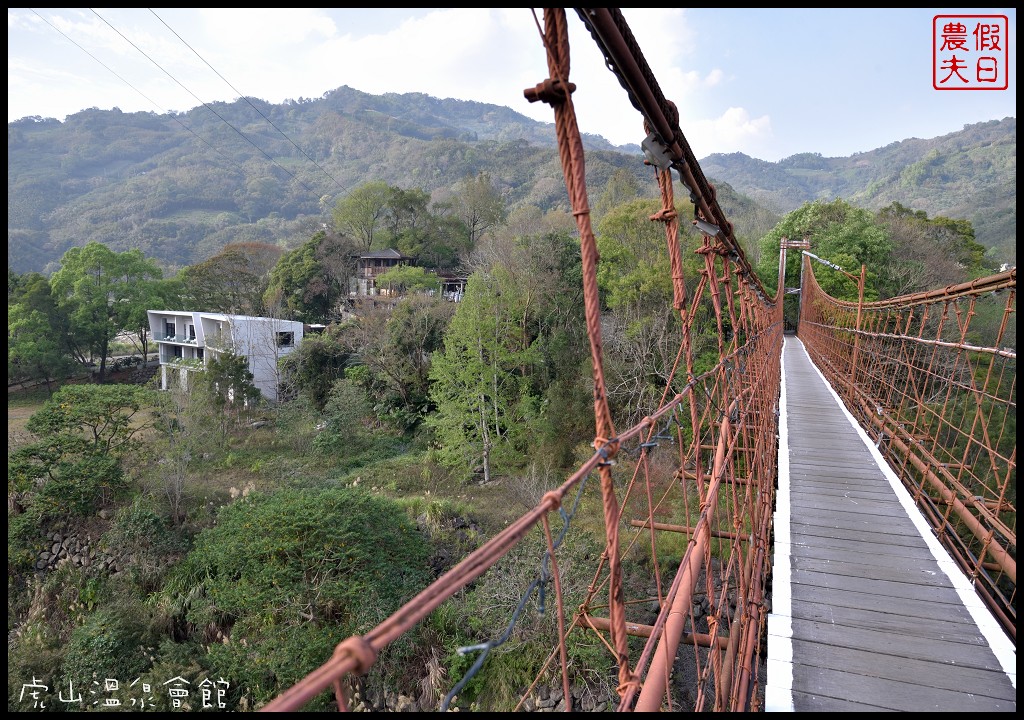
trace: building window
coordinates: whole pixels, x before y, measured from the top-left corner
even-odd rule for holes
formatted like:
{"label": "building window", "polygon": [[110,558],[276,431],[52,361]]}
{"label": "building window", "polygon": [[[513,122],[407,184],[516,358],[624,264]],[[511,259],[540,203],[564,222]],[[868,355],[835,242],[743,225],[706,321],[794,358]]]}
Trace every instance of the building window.
{"label": "building window", "polygon": [[277,332],[278,340],[278,347],[290,347],[294,346],[294,332]]}
{"label": "building window", "polygon": [[174,357],[178,358],[182,358],[183,356],[183,351],[182,347],[178,346],[174,346],[173,349],[174,353]]}
{"label": "building window", "polygon": [[202,348],[197,348],[196,351],[196,357],[201,360],[204,359],[204,349]]}
{"label": "building window", "polygon": [[176,325],[171,322],[165,322],[165,337],[168,339],[173,339],[176,334]]}
{"label": "building window", "polygon": [[194,325],[189,324],[191,325],[188,326],[189,330],[189,339],[191,340],[195,340],[196,338],[195,329]]}

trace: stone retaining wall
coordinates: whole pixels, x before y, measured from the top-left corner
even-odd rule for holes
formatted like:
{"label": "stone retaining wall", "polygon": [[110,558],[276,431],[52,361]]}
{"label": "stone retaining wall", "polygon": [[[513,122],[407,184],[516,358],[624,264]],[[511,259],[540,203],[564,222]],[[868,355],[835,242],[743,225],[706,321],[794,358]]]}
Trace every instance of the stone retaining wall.
{"label": "stone retaining wall", "polygon": [[116,573],[122,568],[117,558],[97,548],[97,544],[89,534],[82,537],[74,533],[65,534],[61,532],[54,532],[48,537],[48,542],[38,554],[35,564],[37,570],[52,570],[66,563],[71,563],[77,567],[87,568],[96,567],[100,572]]}

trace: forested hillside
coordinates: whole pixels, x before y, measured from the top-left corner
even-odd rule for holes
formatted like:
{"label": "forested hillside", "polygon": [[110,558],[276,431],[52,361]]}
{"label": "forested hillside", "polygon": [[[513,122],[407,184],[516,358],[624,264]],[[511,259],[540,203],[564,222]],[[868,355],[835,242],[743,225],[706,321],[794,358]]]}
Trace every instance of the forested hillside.
{"label": "forested hillside", "polygon": [[[210,258],[227,245],[240,242],[270,243],[291,250],[329,221],[335,202],[366,182],[380,181],[407,190],[423,190],[440,204],[451,199],[464,180],[486,172],[509,207],[532,206],[544,211],[568,209],[551,123],[538,123],[506,107],[413,94],[373,96],[343,86],[319,98],[274,105],[253,98],[211,105],[176,114],[84,110],[65,120],[26,118],[8,125],[9,269],[52,272],[66,249],[96,240],[116,250],[138,249],[170,272]],[[845,159],[800,154],[773,164],[739,155],[712,156],[701,163],[711,180],[734,187],[734,224],[751,246],[783,214],[810,200],[842,198],[875,211],[893,202],[933,215],[969,219],[994,261],[1015,261],[1015,119],[1009,118],[931,140],[908,140]],[[625,170],[653,194],[653,174],[639,159],[639,146],[615,148],[601,138],[586,135],[588,184],[594,194],[602,192],[616,171]]]}
{"label": "forested hillside", "polygon": [[1016,119],[1006,119],[965,126],[962,131],[931,139],[913,138],[845,158],[828,158],[812,153],[800,154],[772,163],[751,158],[741,153],[712,155],[700,162],[707,175],[728,181],[735,189],[778,213],[787,213],[810,201],[840,198],[870,210],[878,210],[894,202],[934,215],[971,220],[978,241],[987,248],[991,261],[1015,263],[1016,213]]}
{"label": "forested hillside", "polygon": [[[372,96],[343,86],[319,99],[276,105],[249,99],[211,105],[175,115],[85,110],[64,121],[29,118],[9,124],[9,267],[17,271],[46,271],[69,247],[97,240],[119,250],[138,248],[171,271],[208,258],[229,243],[259,241],[295,247],[326,221],[336,200],[367,181],[384,181],[399,187],[423,189],[442,199],[465,179],[487,171],[510,205],[531,204],[546,210],[566,203],[551,124],[537,123],[507,108],[463,101],[440,100],[419,94]],[[588,161],[588,179],[599,187],[618,169],[630,169],[642,183],[654,182],[636,156],[614,151],[601,138],[587,137],[588,145],[596,151]]]}

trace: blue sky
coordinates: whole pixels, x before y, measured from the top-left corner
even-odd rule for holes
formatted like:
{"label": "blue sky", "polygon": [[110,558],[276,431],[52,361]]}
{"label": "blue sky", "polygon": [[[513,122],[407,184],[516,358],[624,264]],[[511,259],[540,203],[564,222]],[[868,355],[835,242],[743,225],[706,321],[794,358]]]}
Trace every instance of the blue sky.
{"label": "blue sky", "polygon": [[[205,102],[234,100],[240,93],[273,102],[321,95],[343,85],[374,94],[412,92],[504,105],[540,121],[554,121],[550,107],[525,102],[522,91],[547,77],[546,61],[532,12],[526,8],[245,9],[8,9],[8,122],[28,116],[63,118],[86,108],[162,112],[188,110]],[[1016,14],[1014,9],[626,9],[622,12],[664,93],[681,109],[681,128],[699,159],[716,152],[739,152],[772,162],[803,151],[843,157],[913,137],[930,138],[960,130],[964,125],[1016,116]],[[932,19],[936,15],[1007,15],[1009,88],[1005,90],[941,91],[932,88]],[[569,9],[572,80],[578,87],[574,97],[580,128],[618,144],[640,143],[643,124],[575,13]]]}

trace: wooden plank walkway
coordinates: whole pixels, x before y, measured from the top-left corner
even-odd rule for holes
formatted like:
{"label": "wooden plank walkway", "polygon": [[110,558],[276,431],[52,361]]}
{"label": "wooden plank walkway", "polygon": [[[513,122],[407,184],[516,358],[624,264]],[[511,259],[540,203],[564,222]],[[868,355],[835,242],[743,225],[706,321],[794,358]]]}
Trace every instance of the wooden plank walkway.
{"label": "wooden plank walkway", "polygon": [[771,613],[768,623],[767,711],[1016,711],[1016,649],[945,550],[939,545],[902,484],[809,359],[800,339],[785,337],[780,412],[779,484],[776,509]]}

